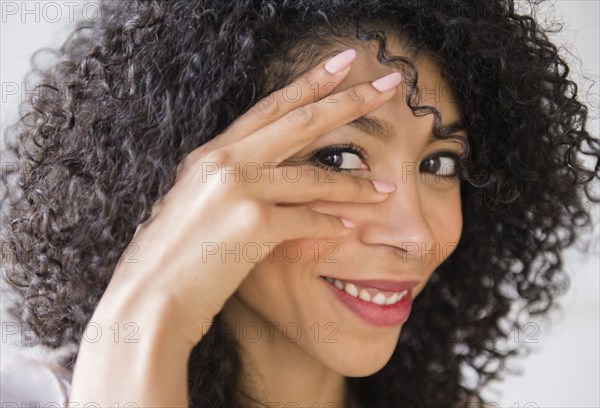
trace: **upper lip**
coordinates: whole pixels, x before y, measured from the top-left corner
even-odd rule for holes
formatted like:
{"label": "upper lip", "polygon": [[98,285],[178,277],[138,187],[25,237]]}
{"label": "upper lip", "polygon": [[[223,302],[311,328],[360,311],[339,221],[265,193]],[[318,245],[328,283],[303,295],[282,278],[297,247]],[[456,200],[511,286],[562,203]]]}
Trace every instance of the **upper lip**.
{"label": "upper lip", "polygon": [[418,280],[407,280],[403,281],[393,280],[354,280],[342,278],[329,277],[333,279],[338,279],[344,282],[351,283],[363,287],[368,287],[377,289],[381,291],[400,292],[406,290],[410,290],[422,282]]}

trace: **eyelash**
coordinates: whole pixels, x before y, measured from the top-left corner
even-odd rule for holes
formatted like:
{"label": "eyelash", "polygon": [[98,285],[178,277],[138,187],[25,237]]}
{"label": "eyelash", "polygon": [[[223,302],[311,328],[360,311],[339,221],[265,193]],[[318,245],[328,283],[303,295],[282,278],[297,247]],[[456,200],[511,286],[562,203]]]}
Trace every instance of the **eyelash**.
{"label": "eyelash", "polygon": [[[349,153],[356,154],[362,161],[366,160],[367,155],[364,149],[352,143],[347,143],[345,144],[339,144],[325,147],[317,150],[310,155],[309,161],[316,166],[329,171],[340,172],[348,172],[360,169],[344,169],[323,164],[319,160],[324,157],[344,153]],[[460,179],[462,174],[462,169],[467,158],[450,151],[441,151],[443,152],[438,152],[426,158],[423,162],[430,160],[434,160],[441,157],[448,157],[454,159],[456,169],[457,169],[455,174],[451,176],[436,176],[451,181],[456,181]]]}
{"label": "eyelash", "polygon": [[314,164],[318,167],[328,170],[336,172],[340,172],[344,171],[347,172],[358,169],[342,169],[337,167],[329,166],[319,162],[319,158],[325,157],[337,154],[345,153],[349,153],[356,154],[362,161],[366,160],[367,156],[365,150],[358,146],[353,143],[348,143],[342,144],[328,146],[317,150],[310,155],[309,161]]}

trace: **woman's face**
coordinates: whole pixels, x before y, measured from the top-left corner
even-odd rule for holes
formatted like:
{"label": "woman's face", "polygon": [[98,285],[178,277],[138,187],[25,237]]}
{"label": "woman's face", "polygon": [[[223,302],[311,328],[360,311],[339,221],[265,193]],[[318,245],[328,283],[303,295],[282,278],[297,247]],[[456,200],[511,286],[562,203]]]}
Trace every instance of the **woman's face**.
{"label": "woman's face", "polygon": [[[295,155],[289,160],[308,158],[317,150],[328,146],[352,143],[365,151],[366,159],[350,151],[319,155],[322,164],[350,170],[349,174],[369,179],[391,181],[398,187],[385,201],[374,204],[363,204],[316,201],[308,205],[314,210],[351,219],[355,224],[354,229],[343,239],[307,239],[287,242],[275,248],[272,258],[267,257],[255,266],[225,307],[225,315],[231,325],[240,322],[235,328],[241,341],[251,346],[258,341],[272,341],[272,347],[285,346],[293,353],[305,353],[323,365],[345,376],[367,376],[379,371],[389,360],[398,341],[403,322],[402,313],[397,307],[376,305],[356,299],[349,308],[344,300],[348,296],[322,277],[353,280],[417,281],[404,302],[418,296],[438,266],[452,253],[461,235],[462,219],[459,180],[443,178],[455,172],[457,162],[453,155],[459,156],[464,146],[455,139],[429,141],[434,115],[415,117],[405,103],[406,89],[402,84],[392,99],[368,115],[384,124],[382,130],[388,135],[379,137],[372,135],[374,127],[368,123],[343,126],[327,134]],[[435,106],[441,114],[442,124],[446,125],[461,119],[448,85],[442,80],[436,67],[429,59],[416,60],[419,74],[420,105]],[[359,45],[350,73],[340,85],[339,92],[361,82],[371,81],[393,71],[376,60],[376,47],[368,48]],[[407,55],[398,43],[392,43],[389,50],[397,55]],[[371,297],[375,297],[378,291],[368,285],[363,285]],[[374,319],[364,318],[356,309],[366,310]],[[391,291],[382,291],[387,301],[392,295]],[[435,159],[435,154],[442,152],[447,155]],[[467,136],[462,130],[455,135]],[[290,181],[296,172],[290,171]]]}

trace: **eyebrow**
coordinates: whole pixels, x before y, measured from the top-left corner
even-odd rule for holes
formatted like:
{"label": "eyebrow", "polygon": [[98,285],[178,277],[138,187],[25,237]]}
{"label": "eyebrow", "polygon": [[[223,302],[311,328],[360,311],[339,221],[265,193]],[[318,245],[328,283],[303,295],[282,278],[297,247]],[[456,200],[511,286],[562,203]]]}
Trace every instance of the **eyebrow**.
{"label": "eyebrow", "polygon": [[[383,142],[389,142],[393,140],[397,132],[394,126],[389,122],[383,119],[377,118],[373,116],[364,115],[346,124],[376,138],[377,138]],[[449,124],[443,125],[440,128],[440,134],[445,135],[462,130],[465,130],[465,126],[460,119]],[[438,138],[430,131],[427,141],[427,145],[439,140],[444,140]],[[452,136],[460,139],[467,144],[467,137],[457,134]]]}

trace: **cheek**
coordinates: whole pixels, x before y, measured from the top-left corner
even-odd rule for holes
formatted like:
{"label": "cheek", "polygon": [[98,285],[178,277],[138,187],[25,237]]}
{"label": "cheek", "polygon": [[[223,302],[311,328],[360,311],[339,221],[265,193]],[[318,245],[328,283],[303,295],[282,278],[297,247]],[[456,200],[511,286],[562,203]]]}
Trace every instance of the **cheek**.
{"label": "cheek", "polygon": [[298,296],[304,295],[310,279],[316,276],[314,269],[315,265],[314,258],[318,252],[317,249],[318,245],[312,240],[287,241],[275,247],[272,252],[254,266],[237,290],[237,296],[247,305],[259,310],[266,315],[270,311],[277,310],[281,312],[290,309],[290,302]]}
{"label": "cheek", "polygon": [[439,255],[435,260],[435,266],[437,267],[450,256],[458,244],[462,233],[463,220],[460,189],[458,186],[445,194],[440,195],[427,201],[429,204],[426,209],[429,224],[433,233],[434,243],[437,247]]}
{"label": "cheek", "polygon": [[433,234],[436,256],[428,260],[428,269],[431,273],[449,257],[455,250],[461,237],[463,225],[463,219],[460,193],[460,189],[456,188],[446,194],[441,195],[434,200],[429,200],[428,214],[427,218]]}
{"label": "cheek", "polygon": [[435,222],[434,233],[436,237],[436,241],[440,242],[442,252],[441,261],[442,262],[450,256],[458,244],[462,233],[463,219],[460,198],[451,201],[444,206],[444,210],[440,211],[436,217]]}
{"label": "cheek", "polygon": [[457,190],[437,201],[429,200],[430,205],[427,207],[428,215],[428,221],[433,233],[434,241],[436,252],[435,256],[426,256],[428,275],[425,281],[414,289],[414,296],[418,295],[424,288],[432,275],[436,270],[455,250],[461,237],[463,224],[463,219],[460,195],[460,190]]}

